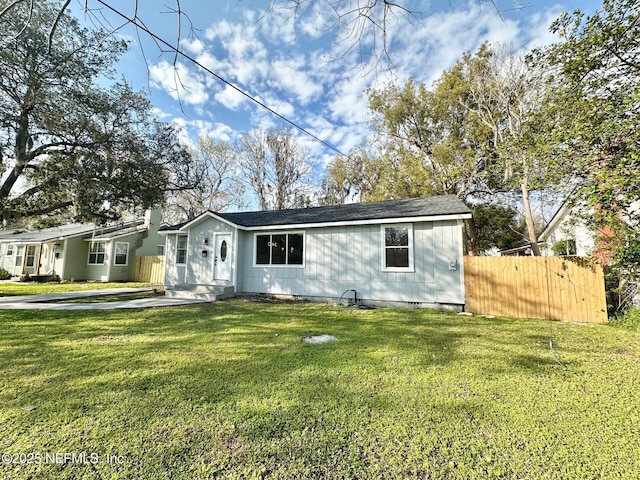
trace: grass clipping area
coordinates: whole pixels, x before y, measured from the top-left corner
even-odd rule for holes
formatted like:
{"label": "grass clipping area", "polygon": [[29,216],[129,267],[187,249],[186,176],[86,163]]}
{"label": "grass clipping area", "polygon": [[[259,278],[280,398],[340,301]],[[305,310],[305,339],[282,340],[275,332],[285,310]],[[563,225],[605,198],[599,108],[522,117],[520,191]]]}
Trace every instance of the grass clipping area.
{"label": "grass clipping area", "polygon": [[[236,300],[223,303],[132,312],[0,312],[0,445],[2,478],[146,478],[163,479],[224,478],[436,478],[440,479],[637,478],[640,467],[640,332],[611,326],[468,317],[422,310],[354,310],[319,304],[265,304]],[[309,334],[331,334],[338,340],[322,345],[311,345],[301,340]]]}

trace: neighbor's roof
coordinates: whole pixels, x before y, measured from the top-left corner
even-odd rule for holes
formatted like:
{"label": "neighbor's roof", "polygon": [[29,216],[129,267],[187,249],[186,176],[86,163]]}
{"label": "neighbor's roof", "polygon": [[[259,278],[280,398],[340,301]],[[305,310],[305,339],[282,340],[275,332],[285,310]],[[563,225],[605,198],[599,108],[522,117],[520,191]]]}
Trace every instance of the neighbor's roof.
{"label": "neighbor's roof", "polygon": [[97,227],[91,223],[84,224],[76,223],[30,231],[26,231],[12,235],[0,236],[0,242],[21,244],[34,243],[42,243],[50,241],[61,240],[72,237],[85,236],[89,238],[99,239],[102,235],[106,239],[115,238],[121,232],[129,231],[134,224],[139,225],[143,220],[133,222],[129,222],[117,226],[101,227]]}
{"label": "neighbor's roof", "polygon": [[342,223],[354,223],[365,221],[449,216],[454,215],[464,218],[471,218],[471,210],[459,199],[453,195],[420,198],[367,203],[360,203],[271,211],[261,211],[229,213],[206,212],[195,219],[184,223],[164,228],[165,231],[175,231],[183,229],[196,222],[204,216],[211,215],[222,219],[232,224],[247,228],[276,226],[307,225]]}
{"label": "neighbor's roof", "polygon": [[120,238],[126,236],[144,232],[146,229],[143,224],[143,220],[139,220],[133,225],[126,227],[115,229],[99,230],[94,235],[86,239],[93,241],[108,241],[114,239]]}
{"label": "neighbor's roof", "polygon": [[94,224],[85,224],[73,223],[61,226],[31,231],[26,231],[12,235],[3,236],[0,241],[14,243],[38,243],[67,238],[82,235],[93,232],[94,228]]}

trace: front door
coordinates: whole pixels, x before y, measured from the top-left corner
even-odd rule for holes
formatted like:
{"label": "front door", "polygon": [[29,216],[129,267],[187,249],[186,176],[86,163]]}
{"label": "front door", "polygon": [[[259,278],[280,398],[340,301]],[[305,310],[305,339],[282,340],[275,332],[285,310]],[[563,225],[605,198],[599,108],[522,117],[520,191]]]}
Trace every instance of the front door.
{"label": "front door", "polygon": [[216,234],[215,239],[214,262],[214,270],[213,274],[214,280],[220,280],[227,281],[231,280],[231,259],[232,255],[231,242],[231,234]]}

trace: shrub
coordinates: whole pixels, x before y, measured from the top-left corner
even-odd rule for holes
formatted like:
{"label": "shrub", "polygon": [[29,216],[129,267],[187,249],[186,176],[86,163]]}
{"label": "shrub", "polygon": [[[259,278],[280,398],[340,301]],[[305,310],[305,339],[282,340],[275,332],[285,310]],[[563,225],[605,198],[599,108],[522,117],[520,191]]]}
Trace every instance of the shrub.
{"label": "shrub", "polygon": [[640,330],[640,308],[635,307],[631,307],[615,316],[610,322],[614,325],[619,326],[635,330]]}
{"label": "shrub", "polygon": [[576,247],[576,242],[573,238],[568,240],[561,240],[555,243],[551,248],[554,255],[559,256],[576,255],[577,250]]}
{"label": "shrub", "polygon": [[7,280],[11,278],[11,274],[6,269],[2,268],[0,268],[0,280]]}

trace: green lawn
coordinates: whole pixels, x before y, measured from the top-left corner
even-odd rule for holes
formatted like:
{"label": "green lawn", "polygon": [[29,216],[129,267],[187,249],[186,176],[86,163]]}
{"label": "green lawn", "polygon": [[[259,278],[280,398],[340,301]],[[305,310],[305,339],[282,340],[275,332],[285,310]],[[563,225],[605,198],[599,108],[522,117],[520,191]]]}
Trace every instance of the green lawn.
{"label": "green lawn", "polygon": [[[0,311],[0,449],[6,461],[33,461],[26,465],[2,465],[1,478],[185,478],[378,478],[543,479],[638,478],[640,459],[640,331],[611,326],[457,316],[421,310],[355,310],[320,304],[265,304],[236,300],[217,304],[127,312]],[[314,347],[300,340],[307,332],[335,334],[339,341]],[[85,463],[72,462],[70,455],[86,454]]]}
{"label": "green lawn", "polygon": [[148,287],[149,283],[133,282],[124,283],[120,282],[115,283],[95,282],[80,282],[44,283],[22,282],[20,283],[0,283],[0,297],[5,296],[30,295],[38,294],[59,293],[110,288],[137,287]]}

